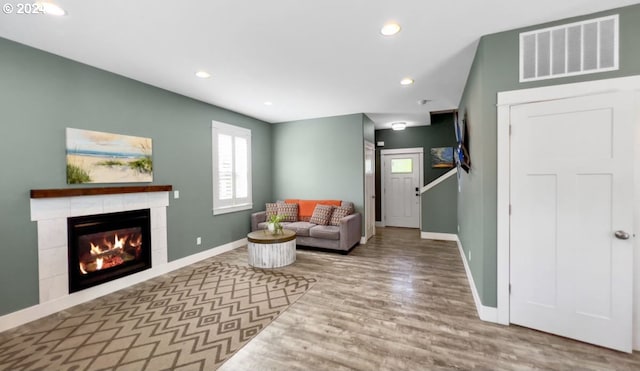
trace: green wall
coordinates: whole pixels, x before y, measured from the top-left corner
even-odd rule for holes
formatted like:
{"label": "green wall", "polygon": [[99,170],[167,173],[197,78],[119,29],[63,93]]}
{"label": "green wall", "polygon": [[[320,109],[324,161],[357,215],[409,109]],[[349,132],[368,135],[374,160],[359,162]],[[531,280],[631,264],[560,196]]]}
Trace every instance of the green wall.
{"label": "green wall", "polygon": [[301,199],[337,199],[355,202],[356,210],[363,213],[364,207],[364,165],[363,114],[339,116],[279,123],[273,126],[273,179],[274,199],[296,198]]}
{"label": "green wall", "polygon": [[[170,184],[180,191],[180,199],[174,200],[171,196],[168,212],[168,258],[174,260],[245,237],[250,228],[250,210],[214,217],[212,213],[211,120],[217,120],[252,129],[253,197],[256,210],[264,208],[264,203],[272,199],[271,145],[272,127],[266,123],[85,65],[0,38],[0,159],[0,190],[0,316],[38,303],[38,264],[36,223],[30,221],[29,189],[66,188],[65,163],[65,128],[69,127],[148,137],[153,139],[154,184]],[[203,238],[202,246],[194,245],[197,235]]]}
{"label": "green wall", "polygon": [[[458,220],[460,227],[460,239],[467,256],[472,250],[472,259],[469,263],[482,303],[486,306],[496,307],[497,303],[497,215],[496,207],[497,197],[497,92],[634,75],[640,74],[640,50],[637,37],[640,33],[640,4],[598,13],[486,36],[481,38],[459,107],[461,118],[467,112],[471,144],[472,172],[462,174],[462,190],[458,198]],[[519,33],[525,31],[603,16],[620,13],[620,67],[617,71],[523,83],[518,82]]]}
{"label": "green wall", "polygon": [[457,195],[458,185],[457,176],[453,175],[421,195],[421,201],[422,225],[421,231],[426,232],[457,234]]}
{"label": "green wall", "polygon": [[[447,114],[439,114],[431,116],[431,125],[427,126],[408,127],[402,131],[395,131],[390,129],[376,130],[375,132],[376,154],[376,195],[381,195],[381,170],[380,151],[388,149],[413,148],[423,148],[424,154],[423,175],[424,173],[424,186],[450,170],[451,169],[431,168],[430,159],[430,148],[439,147],[454,146],[456,142],[453,123],[454,121],[453,114],[449,113]],[[382,221],[381,210],[381,201],[382,197],[376,197],[376,221]],[[377,144],[380,141],[384,141],[384,147],[378,147]],[[423,231],[424,229],[424,217],[423,219]]]}
{"label": "green wall", "polygon": [[366,114],[361,116],[363,116],[363,136],[365,141],[368,141],[374,144],[375,138],[375,124]]}
{"label": "green wall", "polygon": [[482,117],[481,113],[485,97],[482,90],[483,82],[481,72],[484,52],[481,39],[467,82],[461,105],[460,118],[467,114],[467,133],[471,139],[470,151],[471,169],[468,174],[463,171],[460,175],[460,191],[457,204],[458,212],[459,238],[468,260],[469,250],[474,249],[472,259],[468,261],[480,299],[483,298],[485,289],[483,260],[484,256],[484,230],[491,227],[485,227],[484,212],[485,203],[488,203],[487,209],[491,209],[491,200],[496,198],[483,192],[483,176],[486,162],[483,155],[491,144],[491,136],[483,132]]}

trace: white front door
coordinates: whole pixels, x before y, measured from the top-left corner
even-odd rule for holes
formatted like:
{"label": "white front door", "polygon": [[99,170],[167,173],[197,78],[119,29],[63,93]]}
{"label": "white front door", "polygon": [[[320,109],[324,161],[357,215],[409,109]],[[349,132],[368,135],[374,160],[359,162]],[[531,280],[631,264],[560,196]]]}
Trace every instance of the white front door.
{"label": "white front door", "polygon": [[384,155],[384,179],[385,225],[390,226],[414,228],[420,228],[420,180],[421,158],[420,154],[415,153]]}
{"label": "white front door", "polygon": [[633,208],[633,99],[628,93],[611,93],[513,106],[511,110],[511,148],[510,295],[510,322],[517,324],[630,353],[632,347],[632,294],[633,260],[632,239],[620,239],[614,235],[623,238],[625,233],[632,237]]}
{"label": "white front door", "polygon": [[365,236],[366,240],[375,235],[375,148],[373,143],[365,142],[365,153],[364,151],[365,167]]}

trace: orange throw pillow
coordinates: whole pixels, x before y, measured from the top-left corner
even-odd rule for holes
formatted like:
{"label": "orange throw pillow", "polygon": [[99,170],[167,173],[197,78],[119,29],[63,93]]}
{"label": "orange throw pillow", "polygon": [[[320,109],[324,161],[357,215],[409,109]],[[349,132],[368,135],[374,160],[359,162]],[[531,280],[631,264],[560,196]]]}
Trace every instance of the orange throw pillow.
{"label": "orange throw pillow", "polygon": [[312,200],[290,199],[285,199],[285,203],[298,204],[298,219],[302,221],[309,221],[312,216],[316,206],[318,204],[341,207],[342,201],[340,200]]}
{"label": "orange throw pillow", "polygon": [[303,218],[307,217],[310,218],[313,214],[313,212],[317,203],[317,201],[313,200],[299,200],[299,209],[300,217]]}

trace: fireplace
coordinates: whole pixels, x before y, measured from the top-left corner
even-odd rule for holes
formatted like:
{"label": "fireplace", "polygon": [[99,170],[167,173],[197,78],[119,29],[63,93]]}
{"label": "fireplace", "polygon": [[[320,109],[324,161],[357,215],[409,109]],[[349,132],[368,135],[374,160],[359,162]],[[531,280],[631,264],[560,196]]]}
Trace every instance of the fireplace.
{"label": "fireplace", "polygon": [[151,242],[150,209],[129,211],[67,218],[68,230],[68,252],[69,294],[109,281],[147,269],[151,268]]}

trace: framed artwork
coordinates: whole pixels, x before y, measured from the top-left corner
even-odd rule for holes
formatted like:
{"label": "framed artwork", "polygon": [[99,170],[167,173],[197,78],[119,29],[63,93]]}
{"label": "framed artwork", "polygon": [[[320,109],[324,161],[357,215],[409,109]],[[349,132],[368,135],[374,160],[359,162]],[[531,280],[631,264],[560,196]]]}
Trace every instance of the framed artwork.
{"label": "framed artwork", "polygon": [[459,173],[461,169],[468,173],[471,167],[471,162],[469,154],[469,135],[467,125],[467,115],[466,111],[464,117],[461,121],[459,118],[457,111],[455,114],[455,132],[456,136],[455,161]]}
{"label": "framed artwork", "polygon": [[131,136],[70,128],[66,128],[66,166],[67,184],[96,183],[115,183],[148,182],[153,182],[152,142],[150,138]]}
{"label": "framed artwork", "polygon": [[430,149],[431,165],[432,168],[452,168],[454,165],[454,152],[452,147],[436,147]]}

